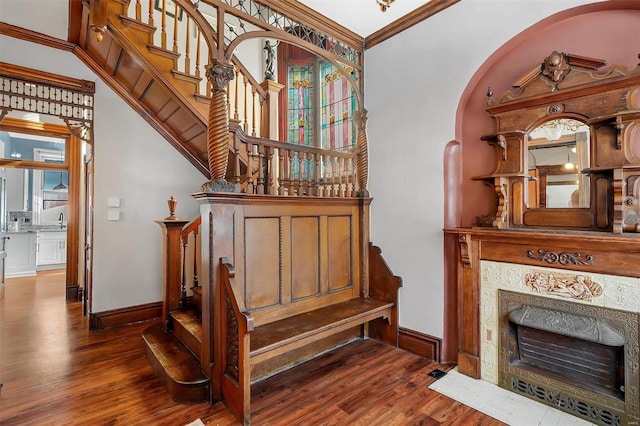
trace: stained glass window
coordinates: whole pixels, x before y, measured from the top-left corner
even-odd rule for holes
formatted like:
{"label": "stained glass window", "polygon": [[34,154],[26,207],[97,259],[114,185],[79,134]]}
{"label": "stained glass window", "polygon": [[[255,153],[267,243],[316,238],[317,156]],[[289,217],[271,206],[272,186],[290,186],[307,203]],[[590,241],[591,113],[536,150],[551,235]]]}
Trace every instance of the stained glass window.
{"label": "stained glass window", "polygon": [[312,145],[315,138],[314,131],[315,114],[314,109],[315,95],[314,91],[315,85],[313,64],[306,65],[288,65],[288,142],[303,145]]}
{"label": "stained glass window", "polygon": [[352,88],[347,79],[335,66],[328,62],[321,62],[320,66],[321,82],[321,98],[320,102],[321,112],[321,148],[326,149],[344,151],[350,150],[355,145],[356,137],[356,131],[353,119],[353,112],[356,108],[356,98]]}

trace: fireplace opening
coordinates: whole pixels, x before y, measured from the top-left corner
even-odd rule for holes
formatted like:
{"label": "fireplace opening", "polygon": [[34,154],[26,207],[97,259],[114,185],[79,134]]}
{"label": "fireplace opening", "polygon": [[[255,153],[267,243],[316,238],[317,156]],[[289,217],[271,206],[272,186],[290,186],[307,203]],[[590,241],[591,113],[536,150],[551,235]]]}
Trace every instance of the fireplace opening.
{"label": "fireplace opening", "polygon": [[603,426],[640,424],[640,380],[638,364],[640,356],[638,337],[639,316],[634,313],[614,310],[607,308],[514,292],[499,289],[499,327],[500,335],[498,369],[499,386]]}
{"label": "fireplace opening", "polygon": [[551,332],[530,327],[510,321],[510,337],[509,360],[510,364],[542,374],[594,392],[624,400],[624,345],[612,346],[569,336],[555,332]]}

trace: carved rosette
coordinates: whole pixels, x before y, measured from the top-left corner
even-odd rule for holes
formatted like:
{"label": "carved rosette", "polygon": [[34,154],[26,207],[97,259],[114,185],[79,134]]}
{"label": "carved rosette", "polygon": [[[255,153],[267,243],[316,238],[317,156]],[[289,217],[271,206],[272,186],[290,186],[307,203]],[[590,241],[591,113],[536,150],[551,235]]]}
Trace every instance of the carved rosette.
{"label": "carved rosette", "polygon": [[209,169],[211,176],[211,181],[203,185],[203,191],[211,191],[221,187],[229,190],[224,192],[233,192],[234,185],[221,185],[215,186],[213,182],[222,180],[226,182],[225,178],[227,170],[228,156],[228,148],[229,120],[226,90],[229,82],[233,79],[235,75],[233,66],[229,64],[213,60],[211,65],[206,66],[206,76],[212,86],[212,97],[209,110],[209,118],[207,140],[207,146]]}
{"label": "carved rosette", "polygon": [[367,190],[368,180],[368,142],[366,130],[367,114],[367,110],[363,108],[354,112],[354,118],[357,128],[357,142],[356,146],[357,162],[357,179],[360,195],[365,197],[369,195]]}
{"label": "carved rosette", "polygon": [[566,54],[554,51],[546,58],[542,64],[542,73],[545,77],[549,78],[552,82],[557,84],[563,80],[569,71],[569,62]]}

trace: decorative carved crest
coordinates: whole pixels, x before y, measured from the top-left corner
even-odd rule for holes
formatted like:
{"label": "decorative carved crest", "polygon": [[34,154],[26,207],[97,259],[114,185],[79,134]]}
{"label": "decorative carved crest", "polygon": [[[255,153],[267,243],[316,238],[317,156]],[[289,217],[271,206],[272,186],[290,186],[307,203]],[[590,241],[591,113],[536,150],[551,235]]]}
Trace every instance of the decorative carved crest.
{"label": "decorative carved crest", "polygon": [[555,51],[551,55],[546,58],[542,64],[542,75],[548,78],[555,83],[563,80],[567,72],[569,72],[569,62],[566,54]]}

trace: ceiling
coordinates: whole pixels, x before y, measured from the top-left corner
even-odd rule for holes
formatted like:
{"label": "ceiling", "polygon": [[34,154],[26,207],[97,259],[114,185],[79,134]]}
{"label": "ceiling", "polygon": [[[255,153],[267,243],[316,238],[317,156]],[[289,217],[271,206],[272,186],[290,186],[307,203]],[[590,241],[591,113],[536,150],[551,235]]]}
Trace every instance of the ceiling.
{"label": "ceiling", "polygon": [[380,8],[375,0],[297,0],[302,3],[350,30],[363,37],[368,36],[411,12],[421,6],[430,2],[422,0],[395,0],[385,12],[381,12]]}

